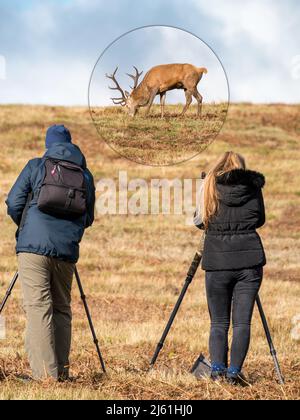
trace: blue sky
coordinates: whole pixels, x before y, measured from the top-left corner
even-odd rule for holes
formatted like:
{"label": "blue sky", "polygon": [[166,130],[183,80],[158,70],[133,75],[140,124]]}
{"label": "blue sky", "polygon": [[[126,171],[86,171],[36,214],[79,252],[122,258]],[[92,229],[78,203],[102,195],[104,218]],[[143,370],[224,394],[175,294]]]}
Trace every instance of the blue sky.
{"label": "blue sky", "polygon": [[[207,42],[219,56],[226,70],[229,80],[232,101],[269,102],[300,102],[300,4],[298,0],[147,0],[140,1],[131,0],[1,0],[0,7],[0,103],[37,103],[69,105],[86,105],[88,81],[93,67],[100,53],[115,38],[133,28],[153,24],[164,24],[177,26],[192,32]],[[122,64],[126,72],[136,59],[129,46],[122,51]],[[149,53],[147,45],[141,42],[141,48]],[[152,39],[151,52],[155,51]],[[160,51],[157,56],[158,61],[162,56]],[[111,57],[111,63],[118,60]]]}
{"label": "blue sky", "polygon": [[[191,63],[199,67],[204,67],[208,69],[208,75],[204,74],[201,81],[198,85],[198,89],[203,96],[205,102],[227,102],[229,94],[228,85],[225,72],[218,58],[208,45],[189,32],[177,28],[156,25],[143,27],[126,34],[111,45],[100,58],[93,73],[90,92],[90,105],[112,105],[111,96],[121,96],[109,90],[108,86],[112,86],[113,82],[108,80],[105,75],[113,73],[114,69],[118,67],[116,78],[124,89],[131,91],[132,81],[126,73],[134,74],[133,65],[145,74],[147,70],[158,64],[169,63]],[[167,93],[167,103],[185,102],[185,96],[182,90],[175,90]],[[159,102],[158,96],[155,102]]]}

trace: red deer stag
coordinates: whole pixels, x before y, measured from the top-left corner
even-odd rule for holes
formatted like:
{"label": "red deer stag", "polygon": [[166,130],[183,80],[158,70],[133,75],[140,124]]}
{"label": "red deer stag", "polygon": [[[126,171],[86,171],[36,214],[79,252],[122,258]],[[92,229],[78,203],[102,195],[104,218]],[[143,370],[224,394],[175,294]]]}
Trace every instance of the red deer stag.
{"label": "red deer stag", "polygon": [[161,113],[161,117],[164,118],[164,109],[166,92],[175,89],[183,89],[185,93],[186,103],[180,115],[184,115],[192,101],[192,97],[196,98],[198,105],[197,116],[201,116],[202,100],[203,98],[196,88],[203,75],[207,73],[207,69],[203,67],[197,67],[191,64],[167,64],[165,65],[159,65],[152,68],[148,71],[142,81],[138,85],[138,80],[143,72],[139,73],[138,69],[134,66],[135,71],[135,75],[127,74],[134,82],[131,93],[122,89],[116,79],[117,67],[112,75],[105,75],[114,82],[116,86],[108,88],[114,90],[118,90],[121,94],[121,98],[111,98],[114,104],[118,104],[127,107],[130,116],[135,116],[139,108],[147,105],[146,114],[147,116],[156,95],[160,95]]}

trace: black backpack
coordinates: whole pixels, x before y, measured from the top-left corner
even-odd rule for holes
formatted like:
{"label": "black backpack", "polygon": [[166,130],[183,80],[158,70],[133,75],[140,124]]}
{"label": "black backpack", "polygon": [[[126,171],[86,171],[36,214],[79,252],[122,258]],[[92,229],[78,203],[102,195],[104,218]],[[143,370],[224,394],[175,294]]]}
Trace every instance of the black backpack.
{"label": "black backpack", "polygon": [[66,218],[77,218],[85,214],[87,210],[86,198],[87,192],[84,171],[79,165],[67,161],[48,158],[44,162],[45,171],[45,175],[41,186],[39,190],[37,205],[40,211],[57,217]]}

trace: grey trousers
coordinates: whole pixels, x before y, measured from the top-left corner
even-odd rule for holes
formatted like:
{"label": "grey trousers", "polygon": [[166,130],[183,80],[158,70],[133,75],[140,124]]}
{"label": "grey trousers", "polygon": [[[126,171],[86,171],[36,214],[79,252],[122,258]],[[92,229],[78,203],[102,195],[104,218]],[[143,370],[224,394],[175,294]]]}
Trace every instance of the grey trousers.
{"label": "grey trousers", "polygon": [[71,341],[71,324],[72,320],[71,305],[71,293],[72,279],[75,267],[75,264],[58,260],[54,258],[30,253],[18,253],[18,260],[19,274],[21,282],[23,298],[23,304],[26,315],[27,323],[25,345],[32,372],[33,379],[43,379],[49,377],[56,379],[67,378],[69,373],[69,357]]}
{"label": "grey trousers", "polygon": [[228,351],[228,334],[232,313],[233,329],[233,335],[231,349],[231,355],[230,366],[235,368],[241,370],[249,348],[252,316],[256,298],[262,282],[263,274],[263,267],[255,267],[247,269],[219,271],[206,271],[206,285],[207,297],[211,322],[211,330],[209,342],[211,361],[218,364],[223,364],[227,367]]}

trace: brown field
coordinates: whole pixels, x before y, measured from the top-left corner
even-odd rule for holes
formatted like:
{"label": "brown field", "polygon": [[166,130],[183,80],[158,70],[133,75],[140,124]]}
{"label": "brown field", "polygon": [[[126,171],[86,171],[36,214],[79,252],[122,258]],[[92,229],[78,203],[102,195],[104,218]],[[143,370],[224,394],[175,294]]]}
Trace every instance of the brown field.
{"label": "brown field", "polygon": [[271,399],[300,399],[300,365],[299,340],[292,339],[293,317],[300,314],[299,248],[300,242],[300,177],[299,173],[300,151],[300,106],[239,104],[230,106],[227,121],[219,137],[203,154],[181,165],[161,168],[139,165],[121,158],[100,140],[86,108],[79,108],[16,106],[0,106],[1,147],[0,170],[1,221],[0,266],[0,293],[2,297],[16,268],[16,259],[14,253],[14,225],[6,215],[4,200],[18,173],[30,158],[43,153],[45,129],[52,123],[64,123],[72,130],[74,141],[83,149],[96,180],[106,176],[117,179],[119,170],[127,170],[129,178],[154,178],[197,177],[221,152],[230,149],[240,152],[246,157],[249,167],[264,173],[266,177],[265,195],[267,223],[260,231],[266,250],[268,261],[261,296],[286,380],[286,386],[276,384],[272,362],[260,320],[256,310],[253,322],[253,337],[245,368],[250,384],[248,388],[235,388],[225,384],[196,380],[188,372],[201,350],[207,355],[209,324],[203,280],[203,272],[199,270],[191,286],[155,368],[150,374],[147,370],[150,358],[183,283],[186,272],[199,240],[199,233],[196,228],[185,226],[185,216],[98,216],[94,226],[87,231],[81,246],[81,257],[78,267],[85,288],[108,371],[106,378],[101,374],[87,322],[76,286],[73,298],[74,321],[73,341],[71,357],[73,382],[60,384],[39,383],[23,384],[17,376],[29,372],[23,348],[23,334],[25,323],[18,284],[5,310],[7,329],[7,339],[0,342],[0,399]]}
{"label": "brown field", "polygon": [[203,104],[201,118],[197,118],[197,105],[190,106],[184,117],[179,117],[184,105],[166,105],[165,118],[160,118],[160,106],[156,105],[152,106],[149,116],[145,118],[145,110],[140,110],[134,118],[130,117],[121,107],[91,107],[91,115],[98,132],[111,148],[123,156],[135,162],[154,166],[169,165],[183,162],[193,157],[203,151],[215,139],[222,127],[226,118],[229,103],[212,104]]}

